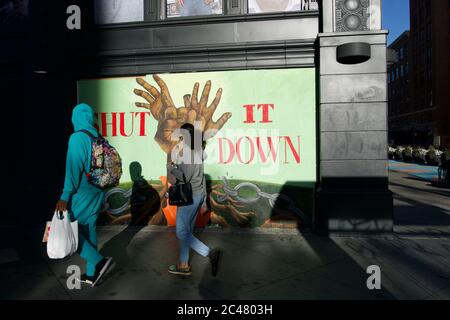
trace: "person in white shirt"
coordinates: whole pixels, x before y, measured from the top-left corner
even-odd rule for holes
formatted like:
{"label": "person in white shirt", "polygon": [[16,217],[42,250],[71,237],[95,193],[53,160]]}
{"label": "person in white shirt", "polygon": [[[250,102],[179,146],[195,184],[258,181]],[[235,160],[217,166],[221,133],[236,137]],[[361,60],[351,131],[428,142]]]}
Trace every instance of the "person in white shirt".
{"label": "person in white shirt", "polygon": [[273,12],[294,11],[301,11],[301,0],[249,0],[248,5],[248,11],[250,14],[259,13]]}

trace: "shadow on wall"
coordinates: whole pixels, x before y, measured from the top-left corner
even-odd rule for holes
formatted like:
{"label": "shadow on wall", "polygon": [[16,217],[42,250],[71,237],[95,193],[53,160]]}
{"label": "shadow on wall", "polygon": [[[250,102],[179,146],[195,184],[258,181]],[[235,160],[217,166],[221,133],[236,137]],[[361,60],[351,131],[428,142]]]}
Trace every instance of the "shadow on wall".
{"label": "shadow on wall", "polygon": [[134,225],[145,226],[149,224],[151,219],[154,225],[155,224],[161,225],[165,219],[164,215],[161,210],[161,199],[159,193],[146,181],[142,175],[142,165],[138,162],[132,162],[130,165],[130,175],[133,182],[132,191],[130,202],[130,208],[131,218],[130,225]]}
{"label": "shadow on wall", "polygon": [[118,192],[107,195],[107,200],[108,204],[115,208],[123,208],[125,205],[125,210],[119,213],[109,209],[102,213],[99,218],[98,225],[120,225],[129,224],[133,226],[162,225],[167,225],[166,218],[162,210],[166,202],[164,196],[166,188],[164,184],[158,185],[151,185],[142,174],[142,167],[139,162],[133,161],[129,166],[131,181],[132,179],[131,191],[129,186],[115,188],[110,191],[114,192]]}
{"label": "shadow on wall", "polygon": [[316,203],[317,207],[314,219],[314,230],[323,235],[329,235],[330,233],[371,234],[391,234],[393,231],[393,198],[392,193],[388,188],[388,178],[380,177],[381,178],[364,177],[352,178],[341,177],[343,178],[322,178],[321,185],[317,192]]}
{"label": "shadow on wall", "polygon": [[300,224],[302,228],[309,228],[311,225],[311,220],[313,212],[314,192],[314,184],[305,183],[289,182],[283,185],[268,183],[261,181],[237,180],[229,179],[220,176],[219,180],[212,180],[210,176],[206,175],[207,183],[209,205],[211,212],[211,224],[234,228],[297,228]]}
{"label": "shadow on wall", "polygon": [[271,206],[271,210],[270,219],[264,223],[263,227],[268,227],[283,228],[285,227],[302,230],[311,230],[314,212],[314,205],[315,183],[308,183],[292,182],[292,181],[284,184],[280,190],[275,200]]}

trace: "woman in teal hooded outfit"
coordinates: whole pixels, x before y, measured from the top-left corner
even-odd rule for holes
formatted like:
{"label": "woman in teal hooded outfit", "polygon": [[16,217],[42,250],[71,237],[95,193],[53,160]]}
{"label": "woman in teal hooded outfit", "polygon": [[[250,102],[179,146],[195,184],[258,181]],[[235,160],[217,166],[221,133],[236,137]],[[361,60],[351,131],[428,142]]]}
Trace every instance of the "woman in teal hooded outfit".
{"label": "woman in teal hooded outfit", "polygon": [[79,241],[78,252],[82,258],[86,261],[86,280],[82,281],[89,283],[94,286],[99,279],[110,265],[112,259],[103,257],[97,250],[96,221],[102,207],[104,196],[104,191],[89,183],[85,174],[90,171],[92,147],[92,141],[88,134],[79,130],[86,130],[98,138],[99,134],[94,125],[94,112],[92,108],[86,104],[79,104],[73,109],[72,120],[75,132],[70,136],[67,155],[64,187],[62,195],[59,202],[57,203],[56,210],[63,211],[67,209],[74,219],[78,221],[79,229]]}

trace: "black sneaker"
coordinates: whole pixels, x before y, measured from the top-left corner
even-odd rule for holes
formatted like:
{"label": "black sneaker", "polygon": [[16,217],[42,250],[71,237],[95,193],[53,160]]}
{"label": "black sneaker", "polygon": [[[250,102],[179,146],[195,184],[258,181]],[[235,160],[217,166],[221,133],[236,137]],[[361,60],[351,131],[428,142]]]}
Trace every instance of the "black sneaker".
{"label": "black sneaker", "polygon": [[93,282],[94,284],[95,278],[94,276],[87,276],[86,274],[82,274],[84,275],[81,275],[81,277],[76,279],[77,281],[81,283],[90,285],[92,286]]}
{"label": "black sneaker", "polygon": [[105,257],[107,258],[103,258],[97,265],[96,268],[96,272],[94,277],[95,279],[91,286],[95,287],[104,276],[114,268],[113,258],[111,257]]}
{"label": "black sneaker", "polygon": [[215,277],[217,276],[218,271],[222,253],[220,249],[212,249],[209,254],[209,257],[211,265],[212,276]]}

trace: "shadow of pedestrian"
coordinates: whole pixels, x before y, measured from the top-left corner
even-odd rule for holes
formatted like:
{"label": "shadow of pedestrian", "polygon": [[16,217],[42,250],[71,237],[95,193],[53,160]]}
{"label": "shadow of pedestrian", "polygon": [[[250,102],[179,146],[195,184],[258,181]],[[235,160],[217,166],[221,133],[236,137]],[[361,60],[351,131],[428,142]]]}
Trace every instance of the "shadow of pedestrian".
{"label": "shadow of pedestrian", "polygon": [[[149,224],[150,219],[157,214],[160,213],[161,201],[159,194],[148,182],[142,175],[142,165],[138,162],[132,162],[130,165],[130,175],[133,182],[131,198],[130,199],[130,206],[131,218],[130,225],[135,226],[145,226]],[[164,215],[162,213],[160,218],[158,220],[164,219]],[[162,224],[162,221],[158,221],[158,224]]]}
{"label": "shadow of pedestrian", "polygon": [[142,175],[142,167],[139,162],[132,162],[130,165],[130,175],[133,182],[130,204],[131,219],[130,224],[119,233],[104,244],[100,252],[104,256],[113,257],[117,267],[107,276],[110,277],[119,272],[132,261],[128,254],[127,249],[134,237],[144,228],[149,225],[150,219],[160,212],[160,198],[158,192],[146,181]]}
{"label": "shadow of pedestrian", "polygon": [[271,207],[270,218],[268,227],[276,227],[301,229],[303,231],[312,229],[312,224],[314,208],[314,185],[310,183],[286,182],[281,188],[276,199]]}

